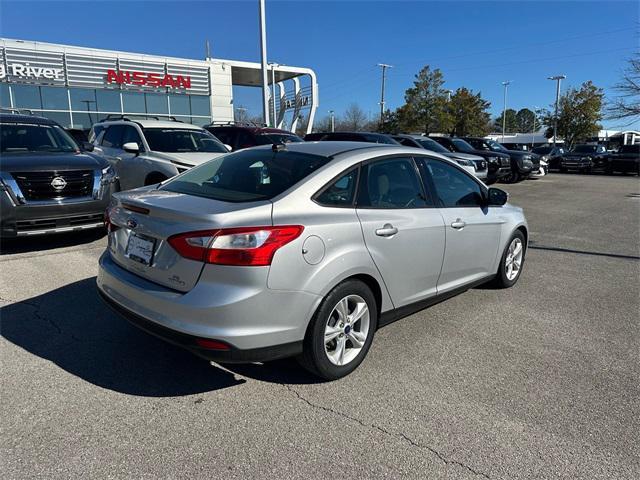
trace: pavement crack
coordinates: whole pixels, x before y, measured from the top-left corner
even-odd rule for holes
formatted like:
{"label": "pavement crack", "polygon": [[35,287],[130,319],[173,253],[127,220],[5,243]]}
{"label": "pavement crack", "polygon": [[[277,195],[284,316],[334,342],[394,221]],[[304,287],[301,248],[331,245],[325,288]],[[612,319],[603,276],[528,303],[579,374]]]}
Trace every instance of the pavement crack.
{"label": "pavement crack", "polygon": [[446,465],[454,465],[465,469],[474,475],[483,477],[489,480],[490,476],[461,462],[454,460],[448,458],[440,452],[432,447],[418,443],[403,432],[395,433],[387,430],[375,424],[363,422],[363,421],[338,410],[311,402],[290,385],[284,384],[280,384],[283,386],[297,397],[301,401],[313,408],[325,411],[350,420],[366,428],[372,428],[387,436],[399,438],[414,447],[428,451],[437,457],[440,461]]}

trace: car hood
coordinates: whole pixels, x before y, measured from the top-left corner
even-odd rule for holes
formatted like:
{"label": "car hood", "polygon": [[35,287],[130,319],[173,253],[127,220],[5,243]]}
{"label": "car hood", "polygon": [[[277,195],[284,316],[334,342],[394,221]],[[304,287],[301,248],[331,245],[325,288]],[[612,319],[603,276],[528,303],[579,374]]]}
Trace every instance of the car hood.
{"label": "car hood", "polygon": [[563,157],[574,158],[587,157],[595,155],[593,152],[589,153],[570,152],[563,154]]}
{"label": "car hood", "polygon": [[470,154],[459,152],[448,152],[442,154],[448,157],[455,159],[459,159],[473,161],[477,161],[484,160],[484,157],[478,155]]}
{"label": "car hood", "polygon": [[169,161],[175,163],[183,164],[186,166],[196,166],[225,154],[226,153],[206,152],[192,152],[176,153],[154,152],[151,155],[156,158]]}
{"label": "car hood", "polygon": [[[505,158],[509,159],[510,157],[509,155],[505,153],[492,151],[478,150],[474,150],[472,155],[477,155],[482,157],[485,158],[490,157]],[[463,153],[461,152],[455,152],[458,153]]]}
{"label": "car hood", "polygon": [[4,154],[0,156],[0,168],[4,171],[17,171],[21,172],[36,171],[56,171],[90,169],[104,168],[109,165],[107,161],[99,156],[84,152],[72,153],[74,152],[35,153],[28,153]]}

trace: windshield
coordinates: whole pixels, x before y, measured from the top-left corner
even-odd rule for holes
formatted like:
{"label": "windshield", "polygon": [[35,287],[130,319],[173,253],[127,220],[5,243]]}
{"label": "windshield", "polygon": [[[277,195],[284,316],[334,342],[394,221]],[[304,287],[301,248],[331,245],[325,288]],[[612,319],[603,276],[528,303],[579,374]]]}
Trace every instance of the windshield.
{"label": "windshield", "polygon": [[226,153],[227,149],[211,134],[204,130],[187,129],[165,128],[145,128],[144,133],[150,148],[153,151],[169,153],[188,153],[192,152],[221,153]]}
{"label": "windshield", "polygon": [[420,139],[416,139],[425,149],[436,152],[441,153],[450,153],[447,149],[435,141],[427,138],[422,138]]}
{"label": "windshield", "polygon": [[579,145],[575,147],[573,151],[577,153],[592,153],[596,151],[596,146],[594,145]]}
{"label": "windshield", "polygon": [[246,202],[271,199],[294,185],[329,161],[327,157],[282,151],[278,152],[261,149],[249,149],[217,158],[207,162],[184,173],[167,182],[159,189],[217,200],[232,202]]}
{"label": "windshield", "polygon": [[296,143],[305,141],[296,135],[283,133],[265,133],[263,134],[256,135],[256,143],[259,145],[271,144],[284,143]]}
{"label": "windshield", "polygon": [[78,146],[72,138],[60,127],[56,125],[14,124],[0,124],[0,149],[2,153],[45,152],[74,152],[79,150]]}
{"label": "windshield", "polygon": [[619,149],[619,153],[629,153],[640,154],[640,145],[624,145]]}
{"label": "windshield", "polygon": [[474,150],[472,146],[470,144],[463,140],[459,139],[453,139],[452,141],[458,151],[472,153]]}
{"label": "windshield", "polygon": [[537,154],[544,155],[551,153],[553,147],[537,147],[532,150],[532,152]]}
{"label": "windshield", "polygon": [[507,152],[507,149],[503,146],[497,142],[490,140],[486,141],[486,142],[489,146],[491,150],[499,152]]}

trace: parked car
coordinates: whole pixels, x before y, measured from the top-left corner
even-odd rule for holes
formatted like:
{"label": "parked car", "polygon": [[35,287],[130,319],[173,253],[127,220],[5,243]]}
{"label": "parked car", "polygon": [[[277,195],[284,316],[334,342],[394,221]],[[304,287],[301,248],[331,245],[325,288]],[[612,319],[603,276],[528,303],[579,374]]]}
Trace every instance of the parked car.
{"label": "parked car", "polygon": [[111,117],[94,125],[89,137],[94,138],[95,151],[109,160],[113,165],[120,179],[121,188],[125,190],[161,182],[194,166],[229,152],[227,148],[212,134],[198,126],[173,120],[135,119],[120,116],[116,118]]}
{"label": "parked car", "polygon": [[466,170],[475,175],[482,180],[487,180],[487,161],[483,158],[479,156],[458,152],[452,152],[430,138],[420,135],[416,135],[398,134],[391,137],[401,144],[409,147],[420,148],[439,153],[454,160]]}
{"label": "parked car", "polygon": [[585,173],[590,173],[595,170],[605,171],[607,167],[607,160],[608,154],[604,145],[592,144],[579,144],[569,151],[564,153],[560,160],[560,172],[566,172],[569,170],[576,170]]}
{"label": "parked car", "polygon": [[103,228],[104,213],[113,192],[117,190],[117,177],[113,169],[106,160],[90,153],[92,144],[83,145],[84,150],[69,136],[61,126],[49,119],[33,115],[13,114],[0,114],[0,237],[6,238]]}
{"label": "parked car", "polygon": [[560,166],[560,158],[566,151],[563,147],[559,146],[553,147],[553,145],[544,145],[532,149],[532,152],[540,156],[540,160],[546,162],[548,165],[548,171],[555,171],[559,170]]}
{"label": "parked car", "polygon": [[483,157],[487,162],[488,170],[486,183],[489,185],[506,178],[511,174],[511,163],[510,156],[506,154],[497,152],[482,150],[478,150],[473,147],[467,142],[460,138],[455,138],[439,136],[431,136],[429,137],[450,151],[456,153],[456,152],[475,155]]}
{"label": "parked car", "polygon": [[506,183],[515,183],[523,180],[529,177],[532,172],[537,172],[540,167],[540,157],[532,153],[520,150],[509,150],[496,141],[488,139],[476,137],[461,137],[476,149],[491,152],[503,153],[509,155],[511,162],[511,174],[503,179]]}
{"label": "parked car", "polygon": [[304,138],[305,141],[338,141],[361,142],[377,143],[382,144],[398,145],[400,144],[388,135],[379,133],[369,132],[319,132],[307,134]]}
{"label": "parked car", "polygon": [[640,176],[640,144],[633,145],[624,145],[620,147],[617,153],[609,154],[607,158],[607,164],[606,169],[607,173],[621,172],[622,173],[634,173]]}
{"label": "parked car", "polygon": [[223,143],[231,147],[233,151],[245,148],[253,147],[259,145],[270,145],[276,143],[282,143],[303,142],[304,140],[290,131],[272,128],[241,124],[213,124],[203,127],[217,137]]}
{"label": "parked car", "polygon": [[208,359],[224,362],[252,362],[296,355],[305,367],[326,380],[349,374],[363,361],[378,327],[489,280],[504,288],[515,284],[522,270],[527,247],[528,229],[522,209],[506,204],[507,193],[488,187],[444,156],[413,148],[352,142],[307,142],[251,148],[214,159],[162,184],[117,194],[108,214],[109,246],[100,259],[97,286],[106,302],[138,326]]}

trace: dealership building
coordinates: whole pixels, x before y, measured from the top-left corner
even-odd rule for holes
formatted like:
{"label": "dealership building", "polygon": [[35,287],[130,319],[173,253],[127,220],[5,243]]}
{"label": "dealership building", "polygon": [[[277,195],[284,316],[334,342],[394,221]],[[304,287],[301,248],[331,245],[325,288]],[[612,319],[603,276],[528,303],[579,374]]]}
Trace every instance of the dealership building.
{"label": "dealership building", "polygon": [[[201,125],[234,121],[233,86],[262,87],[261,67],[260,63],[209,58],[202,60],[185,59],[0,38],[0,108],[29,109],[34,113],[53,119],[65,127],[88,129],[92,124],[108,115],[116,115],[174,117],[178,120]],[[309,68],[276,65],[268,71],[271,92],[270,109],[272,113],[275,99],[275,126],[295,130],[303,113],[308,120],[306,131],[311,131],[318,102],[318,89],[315,73]]]}

